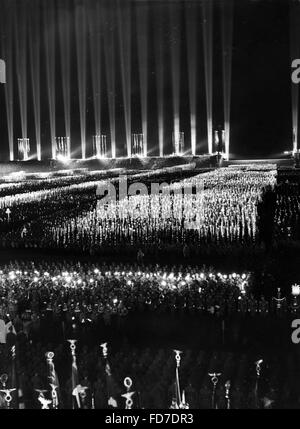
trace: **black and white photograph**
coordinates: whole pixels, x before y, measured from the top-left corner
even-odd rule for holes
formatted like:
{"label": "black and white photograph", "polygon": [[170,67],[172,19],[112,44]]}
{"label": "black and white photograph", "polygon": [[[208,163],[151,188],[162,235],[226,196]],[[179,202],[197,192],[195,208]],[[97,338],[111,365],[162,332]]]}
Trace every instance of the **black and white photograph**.
{"label": "black and white photograph", "polygon": [[198,424],[205,410],[267,410],[300,409],[300,142],[299,111],[300,63],[300,0],[0,0],[0,410],[76,410],[98,410],[101,423],[135,425]]}

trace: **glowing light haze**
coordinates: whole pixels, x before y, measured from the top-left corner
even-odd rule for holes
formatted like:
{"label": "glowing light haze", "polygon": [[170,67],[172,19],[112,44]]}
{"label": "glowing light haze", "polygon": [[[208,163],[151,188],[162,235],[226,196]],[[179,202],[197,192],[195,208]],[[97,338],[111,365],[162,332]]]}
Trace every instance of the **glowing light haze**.
{"label": "glowing light haze", "polygon": [[[17,145],[17,138],[30,138],[31,157],[36,156],[38,160],[56,157],[56,138],[60,136],[69,139],[68,157],[87,159],[92,152],[93,136],[107,136],[107,152],[111,157],[132,155],[132,134],[144,134],[143,156],[158,154],[162,156],[171,154],[170,143],[174,134],[176,140],[180,134],[184,135],[184,153],[195,155],[202,151],[212,153],[214,124],[213,111],[213,53],[222,52],[223,67],[218,72],[223,85],[224,101],[218,108],[224,111],[226,152],[229,156],[233,9],[233,0],[221,2],[221,41],[216,43],[213,37],[215,11],[220,7],[219,3],[212,1],[172,1],[162,0],[158,2],[130,0],[0,0],[3,12],[1,19],[1,49],[0,56],[6,63],[5,103],[7,128],[4,140],[8,141],[9,159],[13,160]],[[297,133],[296,115],[297,94],[293,91],[293,122]]]}

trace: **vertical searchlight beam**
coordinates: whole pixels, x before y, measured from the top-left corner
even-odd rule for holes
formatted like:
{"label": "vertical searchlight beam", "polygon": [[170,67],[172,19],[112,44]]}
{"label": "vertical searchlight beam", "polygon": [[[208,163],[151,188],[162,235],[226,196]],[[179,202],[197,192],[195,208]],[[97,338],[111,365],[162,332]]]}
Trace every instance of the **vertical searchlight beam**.
{"label": "vertical searchlight beam", "polygon": [[9,151],[9,157],[10,161],[14,161],[14,135],[13,131],[14,126],[13,103],[13,40],[12,36],[13,22],[12,18],[14,13],[13,2],[9,4],[5,4],[3,13],[1,15],[1,32],[3,31],[5,37],[1,37],[1,42],[2,52],[5,62],[2,59],[1,72],[1,82],[6,84],[4,86],[6,111],[8,135]]}
{"label": "vertical searchlight beam", "polygon": [[86,159],[86,102],[87,96],[86,94],[87,90],[86,86],[87,66],[86,59],[87,61],[87,30],[86,9],[82,4],[78,3],[75,10],[75,24],[76,42],[77,64],[78,88],[79,101],[80,121],[81,150],[82,154],[82,159]]}
{"label": "vertical searchlight beam", "polygon": [[158,127],[159,151],[159,156],[163,158],[164,150],[164,64],[163,45],[162,41],[163,37],[163,31],[162,10],[160,10],[160,13],[155,21],[155,55],[156,77],[157,101]]}
{"label": "vertical searchlight beam", "polygon": [[15,51],[16,55],[17,80],[19,97],[19,101],[21,121],[22,136],[23,140],[27,138],[27,70],[27,12],[28,14],[27,7],[23,1],[16,9],[15,20],[16,49]]}
{"label": "vertical searchlight beam", "polygon": [[170,41],[171,47],[171,64],[172,86],[173,112],[174,121],[173,132],[176,140],[178,138],[180,131],[180,39],[180,18],[179,11],[170,3],[169,9],[170,13],[170,33],[171,37]]}
{"label": "vertical searchlight beam", "polygon": [[[92,79],[93,99],[94,120],[95,126],[95,136],[101,136],[101,34],[99,30],[99,24],[100,20],[99,11],[99,3],[96,4],[93,4],[94,7],[90,7],[88,11],[89,34],[90,50],[91,72]],[[103,14],[105,11],[103,9]]]}
{"label": "vertical searchlight beam", "polygon": [[121,69],[122,87],[124,107],[125,126],[126,134],[127,157],[131,157],[131,3],[127,0],[118,0],[117,5],[118,28],[119,32],[119,39],[120,55]]}
{"label": "vertical searchlight beam", "polygon": [[116,150],[116,124],[115,101],[116,92],[115,85],[115,21],[113,11],[109,8],[103,11],[104,40],[105,69],[107,85],[108,108],[109,112],[110,133],[111,143],[111,157],[115,159],[117,155]]}
{"label": "vertical searchlight beam", "polygon": [[146,157],[148,152],[147,148],[148,120],[147,122],[148,108],[148,66],[147,68],[148,60],[148,7],[146,3],[137,3],[137,13],[138,51],[139,67],[140,87],[141,107],[142,127],[142,131],[144,138],[144,145],[143,147],[144,151],[143,156]]}
{"label": "vertical searchlight beam", "polygon": [[4,60],[0,59],[0,83],[6,83],[6,65]]}
{"label": "vertical searchlight beam", "polygon": [[[295,59],[300,59],[300,3],[295,1],[290,3],[290,48],[291,61],[292,63]],[[294,154],[298,151],[298,127],[299,105],[299,84],[292,81],[291,84],[291,90],[292,112],[292,130],[293,140],[292,149]]]}
{"label": "vertical searchlight beam", "polygon": [[196,155],[196,92],[197,60],[196,37],[196,15],[197,11],[193,4],[193,3],[185,2],[186,31],[188,70],[189,95],[190,113],[191,141],[191,151],[192,155]]}
{"label": "vertical searchlight beam", "polygon": [[39,9],[37,0],[33,0],[31,5],[32,9],[30,16],[29,38],[30,58],[31,81],[32,85],[33,107],[35,127],[36,144],[37,152],[37,159],[41,162],[41,117],[40,94],[40,47],[39,18]]}
{"label": "vertical searchlight beam", "polygon": [[223,91],[224,113],[224,120],[225,142],[225,159],[228,160],[230,154],[229,150],[230,138],[230,117],[231,95],[231,88],[232,66],[232,48],[233,26],[233,0],[227,0],[221,3],[221,18],[222,40],[222,55],[223,77]]}
{"label": "vertical searchlight beam", "polygon": [[69,0],[59,0],[59,14],[58,18],[59,32],[61,63],[62,88],[63,94],[64,113],[66,138],[68,143],[67,146],[67,157],[70,158],[71,157],[70,148],[71,124],[71,107],[70,103],[71,79],[71,51],[70,28],[70,16],[68,12]]}
{"label": "vertical searchlight beam", "polygon": [[56,98],[55,94],[56,90],[55,79],[55,31],[56,33],[54,5],[53,0],[47,0],[43,5],[43,13],[44,35],[45,59],[47,90],[49,114],[50,129],[51,147],[51,151],[52,159],[56,159],[56,115],[55,102]]}

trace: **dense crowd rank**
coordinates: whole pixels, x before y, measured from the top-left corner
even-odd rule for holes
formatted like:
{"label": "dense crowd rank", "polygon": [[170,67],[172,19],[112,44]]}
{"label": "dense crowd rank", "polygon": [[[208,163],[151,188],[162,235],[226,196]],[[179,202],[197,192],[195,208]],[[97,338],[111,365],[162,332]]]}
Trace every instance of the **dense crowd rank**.
{"label": "dense crowd rank", "polygon": [[[186,252],[197,252],[203,244],[211,244],[256,243],[259,235],[257,206],[263,197],[264,189],[274,189],[276,178],[276,172],[267,168],[260,171],[245,171],[241,168],[224,169],[194,176],[172,184],[163,183],[163,176],[159,177],[158,183],[161,192],[151,193],[153,177],[147,173],[131,176],[130,183],[142,180],[149,189],[149,194],[131,196],[103,202],[97,193],[97,189],[107,186],[107,181],[93,181],[48,189],[38,190],[25,194],[7,195],[0,198],[0,215],[4,221],[1,228],[0,242],[3,246],[75,249],[79,251],[100,252],[120,249],[120,251],[142,248],[143,253],[156,249],[168,247],[186,248]],[[119,184],[116,177],[111,182],[116,188]]]}
{"label": "dense crowd rank", "polygon": [[[184,244],[191,238],[194,244],[199,244],[203,241],[220,241],[225,240],[232,241],[247,238],[254,240],[256,236],[256,204],[261,195],[263,187],[275,183],[272,173],[255,174],[233,173],[222,170],[218,172],[208,173],[185,180],[177,185],[170,186],[170,190],[165,187],[161,195],[138,196],[110,202],[106,205],[100,203],[93,211],[85,212],[79,216],[69,220],[59,219],[50,227],[49,241],[54,240],[57,246],[73,246],[82,243],[91,248],[99,246],[117,246],[127,242],[133,247],[145,243],[146,247],[157,243]],[[183,195],[176,192],[177,187],[187,189],[191,186],[196,187],[196,194]],[[203,182],[204,190],[197,191],[197,185],[199,189]]]}
{"label": "dense crowd rank", "polygon": [[[174,357],[171,350],[135,351],[130,346],[112,352],[108,362],[98,342],[104,337],[105,327],[117,321],[112,330],[116,334],[129,315],[139,313],[144,318],[150,312],[160,317],[164,315],[200,315],[211,317],[204,324],[200,337],[209,335],[214,346],[219,343],[217,324],[210,325],[209,320],[228,320],[228,324],[227,344],[240,344],[243,335],[235,332],[239,325],[233,318],[248,315],[253,326],[255,318],[259,317],[259,324],[270,316],[281,315],[290,308],[288,302],[268,302],[264,298],[256,299],[251,295],[251,274],[224,274],[205,269],[175,267],[171,270],[160,266],[149,267],[134,265],[113,264],[97,265],[89,263],[41,263],[15,262],[1,268],[0,275],[0,344],[0,372],[9,374],[8,388],[18,387],[18,393],[13,396],[12,407],[40,408],[42,400],[51,400],[46,353],[53,350],[58,375],[55,376],[59,397],[59,408],[74,408],[74,376],[77,384],[88,388],[87,394],[80,398],[80,407],[85,408],[125,407],[122,389],[122,380],[129,375],[133,381],[134,408],[169,408],[172,403],[175,408],[180,405],[174,389]],[[278,380],[280,369],[277,361],[271,378],[266,378],[258,394],[254,392],[255,379],[254,357],[249,354],[194,352],[186,350],[183,355],[180,370],[185,393],[186,406],[193,408],[227,408],[225,382],[231,379],[231,408],[254,408],[265,407],[265,395],[279,406],[296,400],[292,391],[287,394],[278,391]],[[71,353],[68,339],[76,339],[77,354],[76,373],[71,375]],[[220,372],[222,376],[215,397],[212,397],[212,386],[209,372]],[[2,407],[8,406],[2,394]]]}
{"label": "dense crowd rank", "polygon": [[[126,316],[130,313],[150,311],[160,313],[215,314],[224,318],[238,313],[253,315],[276,313],[278,309],[276,301],[270,302],[262,297],[254,298],[251,289],[251,275],[247,273],[220,274],[204,268],[201,272],[194,268],[174,267],[173,272],[157,265],[153,267],[112,264],[99,266],[87,263],[70,264],[66,262],[37,264],[24,262],[11,264],[0,271],[0,313],[2,318],[15,324],[14,320],[26,321],[27,335],[33,325],[47,315],[57,322],[59,327],[57,333],[64,329],[61,322],[76,323],[95,322],[100,319],[108,323],[112,315]],[[278,308],[293,311],[293,306],[289,304],[289,297]]]}
{"label": "dense crowd rank", "polygon": [[74,265],[66,262],[40,265],[32,263],[27,264],[25,262],[4,267],[0,272],[0,314],[4,317],[27,317],[28,313],[33,317],[39,317],[45,312],[52,313],[59,317],[67,315],[69,319],[78,315],[80,320],[84,320],[88,317],[92,319],[101,316],[108,318],[113,314],[125,315],[133,311],[142,311],[147,310],[163,312],[167,311],[194,311],[215,312],[237,311],[241,306],[241,300],[246,302],[251,293],[246,293],[249,288],[250,274],[245,273],[241,275],[234,273],[228,275],[205,270],[200,272],[196,269],[179,267],[170,272],[166,267],[144,267],[112,264],[102,266],[78,263]]}

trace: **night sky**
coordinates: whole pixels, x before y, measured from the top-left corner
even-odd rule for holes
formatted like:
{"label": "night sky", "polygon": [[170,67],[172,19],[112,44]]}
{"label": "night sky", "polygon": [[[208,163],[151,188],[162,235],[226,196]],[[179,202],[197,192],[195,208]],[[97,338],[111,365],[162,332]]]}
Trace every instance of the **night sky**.
{"label": "night sky", "polygon": [[[289,2],[285,0],[235,0],[234,11],[230,153],[236,157],[275,157],[284,151],[292,148],[291,95],[289,29]],[[201,1],[134,1],[130,2],[130,10],[132,31],[131,44],[131,70],[132,132],[141,132],[141,109],[137,44],[136,9],[147,4],[149,12],[148,51],[148,150],[153,154],[158,154],[158,134],[155,47],[154,38],[158,25],[162,25],[162,36],[164,79],[164,148],[166,153],[171,153],[172,127],[173,123],[172,100],[170,46],[173,42],[170,29],[170,9],[179,16],[179,38],[176,42],[180,49],[180,110],[181,130],[185,132],[186,148],[190,147],[189,108],[186,37],[184,13],[186,3],[195,9],[197,24],[197,153],[205,153],[207,149],[206,111],[202,25],[201,20]],[[78,1],[72,0],[18,0],[0,0],[2,14],[1,29],[1,58],[6,59],[3,50],[7,42],[4,22],[11,16],[17,15],[17,26],[25,19],[21,9],[28,11],[27,25],[38,9],[40,13],[46,1],[58,18],[61,8],[66,10],[70,25],[71,143],[74,156],[80,148],[80,131],[74,10]],[[101,50],[101,120],[102,132],[107,134],[109,142],[109,119],[103,31],[115,31],[115,94],[117,155],[122,155],[126,152],[124,113],[120,64],[120,48],[116,23],[109,29],[99,22],[99,30]],[[220,1],[214,1],[213,113],[214,128],[223,122],[223,104],[220,19]],[[40,38],[41,131],[42,151],[44,157],[50,157],[50,132],[43,32],[48,23],[40,17],[36,37]],[[56,114],[56,135],[64,136],[64,115],[58,30],[55,24],[53,30],[56,36],[55,45],[56,72],[55,76]],[[87,90],[86,128],[88,155],[91,155],[91,137],[95,132],[91,70],[91,52],[87,36]],[[15,55],[15,36],[13,36],[13,76],[7,75],[7,79],[13,78],[14,101],[14,141],[21,136],[21,125]],[[34,146],[35,133],[29,51],[29,39],[26,38],[28,52],[27,59],[27,83],[28,136]],[[1,84],[0,93],[1,119],[0,124],[1,158],[8,158],[8,140],[4,88]],[[110,8],[114,14],[116,4],[114,0],[98,1],[105,14]],[[94,5],[94,0],[79,1],[87,10]]]}

